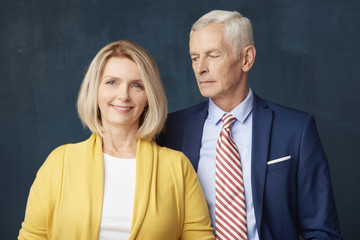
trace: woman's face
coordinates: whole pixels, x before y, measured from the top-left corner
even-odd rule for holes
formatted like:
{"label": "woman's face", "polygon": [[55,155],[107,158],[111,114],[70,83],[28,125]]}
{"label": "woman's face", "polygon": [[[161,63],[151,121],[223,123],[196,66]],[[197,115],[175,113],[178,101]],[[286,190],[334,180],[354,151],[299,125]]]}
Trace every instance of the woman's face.
{"label": "woman's face", "polygon": [[127,58],[119,57],[112,57],[107,61],[102,74],[98,91],[98,105],[101,113],[102,125],[105,130],[115,127],[119,127],[128,129],[130,128],[134,128],[138,129],[140,117],[147,105],[147,99],[143,82],[140,77],[137,65],[132,61]]}

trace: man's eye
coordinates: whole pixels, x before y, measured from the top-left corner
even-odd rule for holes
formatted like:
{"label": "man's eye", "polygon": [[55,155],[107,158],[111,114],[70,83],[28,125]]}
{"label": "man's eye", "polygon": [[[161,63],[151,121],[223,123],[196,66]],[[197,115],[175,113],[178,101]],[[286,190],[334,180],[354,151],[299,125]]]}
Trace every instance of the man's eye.
{"label": "man's eye", "polygon": [[198,57],[191,57],[191,60],[194,62],[198,60]]}
{"label": "man's eye", "polygon": [[210,58],[218,58],[220,56],[218,55],[210,55]]}

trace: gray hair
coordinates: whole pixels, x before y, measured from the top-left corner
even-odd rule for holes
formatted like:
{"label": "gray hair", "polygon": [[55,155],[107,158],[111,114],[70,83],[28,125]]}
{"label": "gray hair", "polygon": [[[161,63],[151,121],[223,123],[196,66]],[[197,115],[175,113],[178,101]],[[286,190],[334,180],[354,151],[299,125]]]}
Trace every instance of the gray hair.
{"label": "gray hair", "polygon": [[210,24],[214,22],[219,23],[223,23],[225,28],[225,32],[224,37],[226,42],[232,47],[234,54],[238,57],[244,48],[250,45],[254,45],[252,25],[249,19],[245,17],[238,12],[234,11],[214,10],[204,15],[193,24],[190,32],[190,36],[195,31],[200,30]]}

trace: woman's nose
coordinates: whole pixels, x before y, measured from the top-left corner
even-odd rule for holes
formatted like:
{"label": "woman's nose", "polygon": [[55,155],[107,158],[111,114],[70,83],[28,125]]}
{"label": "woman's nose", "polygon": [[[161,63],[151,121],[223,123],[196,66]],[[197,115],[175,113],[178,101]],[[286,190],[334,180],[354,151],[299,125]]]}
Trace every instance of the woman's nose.
{"label": "woman's nose", "polygon": [[120,86],[118,94],[118,99],[123,101],[125,102],[130,100],[129,91],[128,87],[124,86]]}

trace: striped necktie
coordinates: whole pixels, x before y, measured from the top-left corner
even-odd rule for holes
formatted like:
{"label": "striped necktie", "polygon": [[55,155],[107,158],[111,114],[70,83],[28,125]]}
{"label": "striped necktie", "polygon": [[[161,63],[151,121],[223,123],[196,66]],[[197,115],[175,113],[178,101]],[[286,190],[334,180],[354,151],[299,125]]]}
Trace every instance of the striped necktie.
{"label": "striped necktie", "polygon": [[232,138],[230,128],[236,119],[233,115],[225,115],[222,117],[223,125],[217,144],[216,152],[216,190],[215,213],[215,217],[216,239],[220,240],[235,239],[247,239],[247,226],[246,213],[245,196],[242,170],[239,153],[236,145]]}

